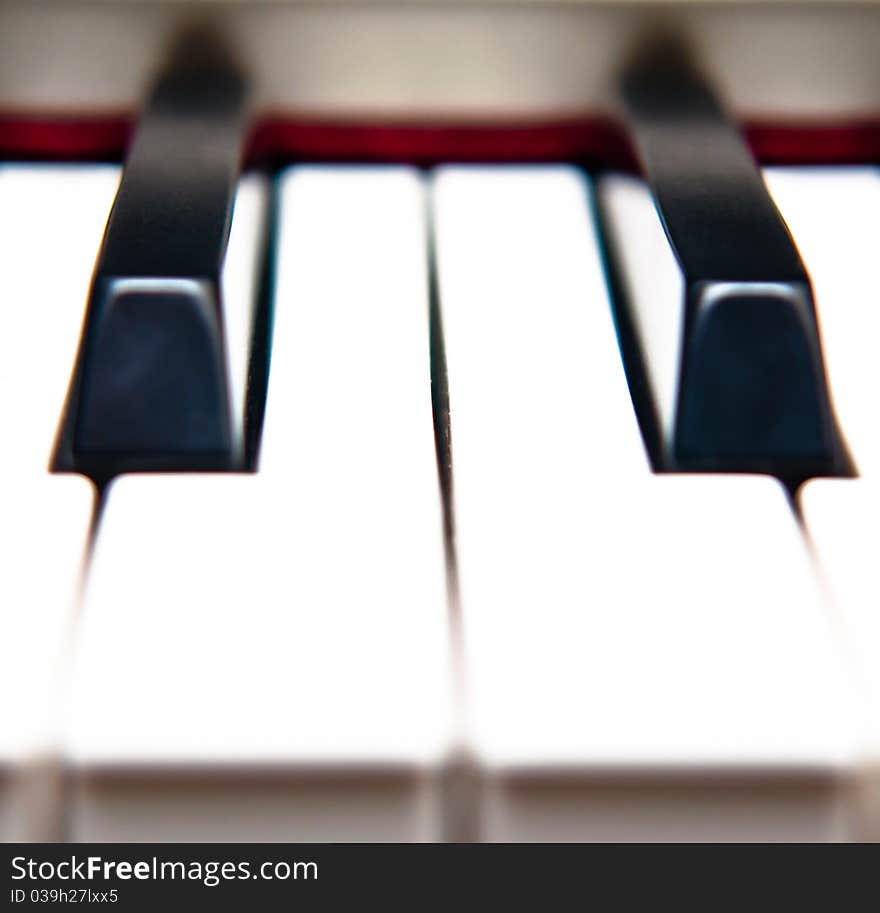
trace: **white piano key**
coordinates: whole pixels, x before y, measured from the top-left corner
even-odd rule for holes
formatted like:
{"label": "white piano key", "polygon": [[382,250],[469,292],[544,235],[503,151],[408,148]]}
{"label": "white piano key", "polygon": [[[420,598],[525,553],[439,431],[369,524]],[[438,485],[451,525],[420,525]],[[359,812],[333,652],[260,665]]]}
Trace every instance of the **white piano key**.
{"label": "white piano key", "polygon": [[[525,839],[828,839],[845,836],[840,819],[845,805],[836,783],[849,764],[850,740],[847,690],[794,524],[769,480],[667,477],[638,485],[595,483],[574,493],[569,479],[569,507],[554,516],[523,517],[544,524],[542,542],[530,548],[506,549],[507,580],[493,586],[502,561],[486,559],[473,540],[492,531],[483,526],[467,535],[466,491],[458,500],[462,595],[472,691],[474,739],[492,774],[486,809],[487,837]],[[569,808],[556,807],[553,783],[567,791]],[[518,526],[500,547],[525,532]]]}
{"label": "white piano key", "polygon": [[228,244],[221,278],[232,418],[236,461],[242,458],[244,422],[254,320],[258,300],[260,276],[263,260],[263,247],[268,240],[265,235],[269,197],[268,180],[261,174],[248,174],[241,179],[236,194]]}
{"label": "white piano key", "polygon": [[[464,387],[469,398],[486,397],[478,403],[470,399],[466,412],[460,403],[453,437],[470,432],[462,425],[472,416],[483,425],[485,437],[502,441],[517,429],[520,460],[550,460],[549,440],[561,472],[586,450],[594,467],[647,474],[650,466],[636,425],[619,353],[594,226],[587,208],[589,189],[575,169],[560,167],[440,169],[435,184],[434,201],[441,300],[455,305],[443,308],[443,322],[456,343],[449,353],[450,383]],[[502,400],[516,412],[491,406]],[[558,391],[553,397],[543,397],[543,389]]]}
{"label": "white piano key", "polygon": [[[263,457],[268,469],[253,477],[128,477],[114,483],[96,547],[76,668],[68,746],[76,777],[71,831],[79,839],[165,839],[404,840],[436,838],[436,781],[452,734],[452,698],[441,518],[432,431],[421,187],[414,173],[401,169],[303,169],[283,178],[274,336]],[[356,283],[338,279],[350,266],[358,271]]]}
{"label": "white piano key", "polygon": [[817,566],[835,614],[835,633],[857,683],[860,715],[857,746],[861,769],[857,795],[861,818],[862,838],[880,840],[880,573],[877,560],[878,525],[880,514],[880,487],[871,479],[811,480],[800,493],[805,526],[814,550]]}
{"label": "white piano key", "polygon": [[[483,839],[820,839],[844,835],[838,778],[849,762],[848,686],[833,648],[805,550],[781,487],[765,477],[653,477],[621,442],[636,436],[633,408],[605,413],[602,403],[614,383],[589,375],[587,367],[618,358],[613,334],[590,333],[590,324],[610,308],[604,285],[596,279],[566,308],[572,280],[555,285],[555,277],[600,273],[599,257],[580,181],[569,173],[555,196],[545,174],[487,172],[487,187],[508,180],[507,195],[484,193],[474,172],[443,172],[436,193],[441,294],[449,378],[457,548],[468,681],[470,742],[485,771]],[[569,213],[569,219],[545,220],[539,200]]]}
{"label": "white piano key", "polygon": [[834,406],[859,474],[872,477],[880,470],[880,424],[877,420],[875,398],[880,386],[880,362],[875,355],[880,338],[880,310],[877,306],[878,288],[874,239],[880,235],[880,170],[868,167],[772,168],[764,172],[768,186],[794,237],[811,276]]}
{"label": "white piano key", "polygon": [[609,243],[615,251],[621,265],[620,276],[638,339],[666,447],[675,422],[679,369],[684,331],[684,279],[666,236],[648,185],[641,179],[623,175],[610,175],[599,179],[597,193],[603,212]]}
{"label": "white piano key", "polygon": [[46,476],[42,478],[19,477],[0,480],[0,689],[4,697],[0,704],[0,840],[57,839],[57,796],[53,774],[57,773],[62,695],[59,691],[68,659],[75,605],[91,516],[92,488],[83,478]]}
{"label": "white piano key", "polygon": [[49,463],[77,348],[94,262],[119,179],[120,169],[112,166],[0,165],[0,248],[3,252],[4,305],[0,331],[0,415],[5,443],[0,467],[7,474],[44,473]]}
{"label": "white piano key", "polygon": [[[308,471],[327,475],[350,459],[345,448],[356,446],[366,449],[379,442],[425,447],[422,437],[407,445],[402,415],[409,415],[422,431],[431,413],[423,414],[425,388],[430,378],[430,366],[423,347],[428,309],[423,194],[415,171],[395,168],[302,167],[289,171],[281,190],[276,307],[273,316],[273,348],[259,471],[265,475],[289,474],[291,460],[315,459]],[[325,450],[302,448],[302,431],[286,418],[296,412],[309,427],[319,428],[325,439]],[[399,374],[404,369],[413,382],[411,390],[398,390]],[[421,472],[423,455],[420,450],[411,461]],[[344,414],[349,425],[339,425],[333,417]],[[398,410],[385,409],[385,402],[397,402]],[[410,465],[401,452],[400,467]],[[391,346],[394,359],[383,357]]]}

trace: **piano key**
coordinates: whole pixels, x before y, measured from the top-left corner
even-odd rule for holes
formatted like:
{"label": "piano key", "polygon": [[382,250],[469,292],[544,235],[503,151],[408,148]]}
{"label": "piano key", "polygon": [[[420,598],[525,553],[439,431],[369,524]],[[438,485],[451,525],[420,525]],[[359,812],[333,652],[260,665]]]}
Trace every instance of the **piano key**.
{"label": "piano key", "polygon": [[741,137],[699,77],[677,65],[639,66],[626,74],[622,85],[626,114],[668,243],[660,241],[660,221],[650,218],[645,188],[613,179],[599,189],[609,225],[610,252],[628,316],[651,383],[662,437],[661,469],[768,472],[790,481],[839,470],[840,457],[828,398],[809,279],[788,232]]}
{"label": "piano key", "polygon": [[[833,648],[805,550],[781,486],[769,478],[651,476],[626,442],[637,438],[634,409],[604,410],[603,400],[622,386],[622,371],[611,332],[592,332],[610,313],[584,182],[573,170],[442,170],[435,192],[441,301],[449,379],[457,551],[471,745],[484,771],[482,839],[824,839],[844,835],[841,778],[849,762],[848,685]],[[605,377],[590,374],[600,363],[609,366]]]}
{"label": "piano key", "polygon": [[72,834],[75,839],[147,839],[418,840],[438,838],[437,795],[453,725],[442,528],[432,431],[422,189],[415,174],[405,169],[300,169],[282,177],[273,346],[262,468],[256,476],[130,476],[112,483],[91,567],[73,689],[68,748],[73,773]]}
{"label": "piano key", "polygon": [[[488,562],[474,540],[492,531],[485,522],[468,534],[466,512],[458,527],[466,639],[469,646],[475,741],[491,773],[484,811],[484,839],[599,840],[825,840],[849,837],[845,784],[851,749],[848,685],[833,649],[802,546],[781,494],[766,480],[667,478],[640,485],[587,485],[565,512],[524,513],[523,525],[542,523],[543,542],[529,549],[521,525],[511,531]],[[522,569],[493,585],[501,565]],[[569,510],[593,517],[593,524],[572,521]],[[462,515],[467,489],[455,505]]]}
{"label": "piano key", "polygon": [[84,478],[16,475],[0,479],[0,551],[3,571],[0,576],[0,685],[4,697],[0,705],[0,840],[57,840],[60,814],[59,726],[63,709],[62,682],[69,654],[82,562],[85,554],[92,507],[92,487]]}
{"label": "piano key", "polygon": [[249,373],[254,345],[255,321],[260,295],[260,283],[265,247],[270,242],[268,227],[271,190],[266,176],[256,172],[244,175],[239,181],[236,191],[228,244],[220,279],[230,396],[234,463],[240,466],[246,458],[244,451],[245,426],[248,419]]}
{"label": "piano key", "polygon": [[70,435],[75,467],[97,476],[147,469],[229,468],[240,464],[241,446],[235,437],[225,352],[220,280],[247,123],[246,88],[243,77],[229,64],[188,45],[158,81],[147,102],[132,143],[99,258],[91,294],[70,417]]}
{"label": "piano key", "polygon": [[813,548],[818,570],[834,612],[835,634],[858,683],[859,739],[857,746],[861,774],[856,783],[856,800],[859,813],[859,837],[873,842],[880,839],[880,613],[880,576],[877,569],[877,518],[880,513],[880,489],[872,479],[847,479],[843,480],[813,480],[803,487],[799,496],[806,530]]}
{"label": "piano key", "polygon": [[[471,414],[484,424],[484,434],[500,442],[512,433],[505,423],[511,420],[523,431],[518,445],[522,460],[549,458],[550,446],[561,466],[587,451],[595,471],[621,469],[643,476],[651,471],[637,426],[631,419],[632,406],[620,360],[602,266],[597,254],[597,237],[586,204],[590,190],[575,170],[566,167],[440,168],[434,189],[440,298],[455,305],[443,308],[443,325],[466,318],[469,332],[454,327],[456,352],[461,350],[454,381],[468,391],[468,412],[459,403],[454,421],[461,434],[471,433],[461,426]],[[495,406],[516,389],[515,414]],[[545,385],[561,392],[550,399],[540,394]],[[508,511],[506,492],[498,510]],[[457,431],[453,429],[453,459]],[[481,375],[471,381],[470,371]],[[486,397],[479,404],[472,397]]]}
{"label": "piano key", "polygon": [[[373,409],[374,403],[364,397],[355,369],[362,371],[376,397],[392,403],[406,394],[396,388],[403,369],[416,383],[402,405],[420,429],[431,414],[422,415],[424,384],[431,380],[421,339],[428,315],[423,192],[415,172],[397,168],[313,166],[290,169],[282,183],[273,336],[273,352],[259,467],[261,475],[288,476],[292,462],[315,459],[307,470],[318,477],[348,466],[350,446],[367,447],[378,441],[390,443],[400,437],[401,415],[389,409]],[[302,431],[287,418],[294,413],[310,428],[319,428],[327,446],[322,451],[302,446]],[[350,423],[337,425],[330,419],[340,409]],[[396,357],[384,361],[380,355],[393,345]],[[301,300],[311,303],[308,309],[296,306]],[[352,366],[350,370],[339,370],[340,363]],[[339,431],[340,439],[334,443],[331,436]],[[418,466],[422,457],[412,454]],[[362,405],[353,409],[353,398]]]}
{"label": "piano key", "polygon": [[880,234],[880,171],[872,167],[827,167],[819,168],[772,168],[765,171],[766,182],[810,269],[834,407],[858,474],[873,478],[880,467],[880,431],[875,402],[880,385],[880,366],[875,353],[880,334],[880,311],[870,302],[876,285],[872,239]]}
{"label": "piano key", "polygon": [[51,460],[57,428],[78,343],[88,289],[95,257],[119,179],[119,168],[100,165],[4,165],[0,167],[0,245],[4,253],[3,277],[6,301],[0,322],[0,414],[4,443],[1,465],[6,478],[44,474]]}

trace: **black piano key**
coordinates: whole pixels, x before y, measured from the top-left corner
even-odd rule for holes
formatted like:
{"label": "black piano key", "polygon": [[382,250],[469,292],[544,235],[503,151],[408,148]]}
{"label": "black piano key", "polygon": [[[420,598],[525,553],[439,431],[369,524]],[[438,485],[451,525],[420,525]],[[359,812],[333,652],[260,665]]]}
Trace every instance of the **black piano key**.
{"label": "black piano key", "polygon": [[246,81],[241,73],[212,47],[189,40],[157,82],[143,110],[127,159],[96,267],[62,445],[69,450],[68,467],[106,478],[122,471],[220,469],[234,468],[241,446],[234,439],[226,359],[220,282],[248,122]]}
{"label": "black piano key", "polygon": [[621,83],[625,114],[641,164],[684,281],[684,312],[674,422],[665,432],[665,469],[732,472],[767,472],[789,481],[840,471],[843,457],[830,405],[809,277],[785,224],[772,201],[745,142],[708,86],[682,57],[661,56],[641,62],[627,71]]}

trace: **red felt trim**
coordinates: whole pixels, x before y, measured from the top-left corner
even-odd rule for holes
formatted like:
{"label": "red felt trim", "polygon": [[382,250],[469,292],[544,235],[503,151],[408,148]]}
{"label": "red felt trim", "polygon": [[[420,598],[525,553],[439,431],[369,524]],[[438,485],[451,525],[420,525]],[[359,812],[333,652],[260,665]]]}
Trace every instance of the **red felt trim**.
{"label": "red felt trim", "polygon": [[[248,161],[278,164],[294,161],[380,161],[428,165],[441,162],[534,162],[575,161],[597,166],[632,167],[632,155],[621,127],[605,119],[560,120],[552,122],[507,124],[422,124],[344,123],[269,116],[255,126],[249,146]],[[131,129],[131,119],[124,116],[68,118],[34,117],[0,114],[0,159],[56,161],[121,161]],[[806,123],[747,123],[745,133],[759,161],[770,164],[880,163],[880,119],[832,124]]]}

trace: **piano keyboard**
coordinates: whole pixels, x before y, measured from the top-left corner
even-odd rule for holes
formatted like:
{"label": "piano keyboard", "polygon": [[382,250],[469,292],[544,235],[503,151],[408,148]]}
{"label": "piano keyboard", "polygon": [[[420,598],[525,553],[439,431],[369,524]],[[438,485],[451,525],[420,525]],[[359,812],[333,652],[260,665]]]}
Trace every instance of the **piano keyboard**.
{"label": "piano keyboard", "polygon": [[242,169],[249,119],[245,85],[223,55],[188,56],[186,44],[146,99],[126,163],[0,161],[0,243],[5,306],[0,311],[0,413],[6,433],[0,480],[0,839],[82,841],[296,841],[867,840],[880,839],[880,583],[873,552],[880,451],[873,392],[880,387],[874,241],[880,227],[880,171],[870,163],[758,167],[711,84],[696,69],[640,58],[623,81],[624,119],[640,171],[567,162],[415,165],[294,161]]}

